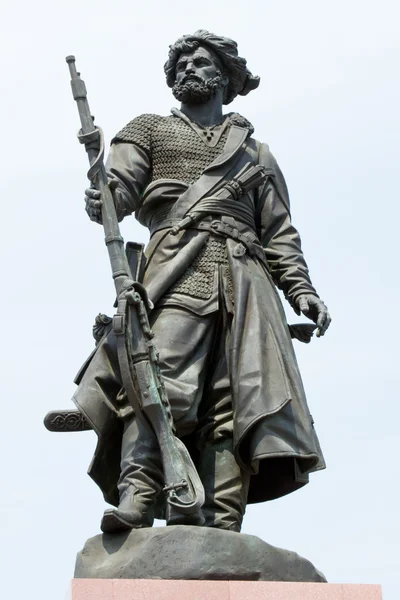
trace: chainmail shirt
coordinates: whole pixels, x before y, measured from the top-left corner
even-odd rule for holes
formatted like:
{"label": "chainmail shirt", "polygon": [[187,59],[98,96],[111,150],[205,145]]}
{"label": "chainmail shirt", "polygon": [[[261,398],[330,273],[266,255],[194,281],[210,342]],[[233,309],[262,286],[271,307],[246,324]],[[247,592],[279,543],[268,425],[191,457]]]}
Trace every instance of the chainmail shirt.
{"label": "chainmail shirt", "polygon": [[[194,183],[200,176],[205,168],[222,153],[230,127],[227,127],[214,147],[208,146],[194,130],[182,119],[173,115],[165,117],[153,114],[144,114],[130,121],[113,139],[111,143],[126,142],[138,145],[148,154],[152,170],[150,182],[162,179],[172,179],[182,181],[188,184]],[[226,280],[230,299],[233,304],[232,281],[227,256],[226,241],[218,236],[210,235],[209,239],[185,273],[168,289],[167,296],[176,293],[183,294],[202,299],[208,299],[212,296],[215,271],[218,265],[222,265],[222,273]],[[165,205],[159,208],[161,216],[166,217],[172,205]]]}
{"label": "chainmail shirt", "polygon": [[[223,238],[211,235],[195,259],[186,271],[171,287],[168,293],[179,293],[196,296],[197,298],[210,299],[213,289],[215,269],[217,265],[222,265],[224,270],[224,274],[231,283],[229,264],[228,266],[226,243]],[[228,292],[232,292],[230,284]]]}
{"label": "chainmail shirt", "polygon": [[161,179],[173,179],[182,181],[188,184],[194,183],[209,164],[221,154],[227,137],[227,128],[214,148],[205,144],[197,133],[186,123],[180,118],[172,115],[167,117],[151,114],[145,114],[136,118],[126,125],[113,139],[111,143],[128,142],[136,144],[147,152],[152,166],[151,182]]}

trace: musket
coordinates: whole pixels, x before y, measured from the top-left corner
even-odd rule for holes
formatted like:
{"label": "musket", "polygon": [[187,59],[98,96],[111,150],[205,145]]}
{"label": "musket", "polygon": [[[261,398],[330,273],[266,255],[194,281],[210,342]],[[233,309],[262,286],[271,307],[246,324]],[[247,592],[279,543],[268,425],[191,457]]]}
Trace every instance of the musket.
{"label": "musket", "polygon": [[109,185],[104,163],[104,137],[101,129],[95,125],[88,105],[86,86],[76,69],[75,56],[68,56],[66,60],[69,66],[73,96],[77,104],[82,128],[78,134],[79,141],[85,145],[90,165],[87,175],[92,184],[101,194],[102,206],[101,211],[105,237],[117,298],[117,311],[113,318],[113,330],[117,339],[118,357],[123,385],[136,416],[145,427],[153,431],[158,440],[163,466],[167,507],[172,515],[174,511],[185,514],[197,512],[204,501],[204,490],[198,474],[186,447],[176,435],[171,410],[161,375],[159,360],[148,318],[148,313],[152,306],[143,285],[134,279],[130,270],[117,218],[112,192]]}

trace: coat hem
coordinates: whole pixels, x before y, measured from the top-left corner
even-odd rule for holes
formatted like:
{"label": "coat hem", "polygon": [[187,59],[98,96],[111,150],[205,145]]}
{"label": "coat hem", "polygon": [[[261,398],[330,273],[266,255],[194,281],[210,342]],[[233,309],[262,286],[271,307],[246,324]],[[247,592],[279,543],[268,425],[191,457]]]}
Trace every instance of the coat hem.
{"label": "coat hem", "polygon": [[246,437],[249,432],[258,422],[271,416],[277,413],[283,409],[287,405],[292,401],[292,397],[287,397],[280,405],[273,410],[267,413],[265,413],[254,418],[246,427],[242,433],[239,439],[236,439],[234,434],[234,439],[235,457],[239,465],[246,470],[249,470],[250,466],[245,463],[241,458],[240,453],[240,449]]}

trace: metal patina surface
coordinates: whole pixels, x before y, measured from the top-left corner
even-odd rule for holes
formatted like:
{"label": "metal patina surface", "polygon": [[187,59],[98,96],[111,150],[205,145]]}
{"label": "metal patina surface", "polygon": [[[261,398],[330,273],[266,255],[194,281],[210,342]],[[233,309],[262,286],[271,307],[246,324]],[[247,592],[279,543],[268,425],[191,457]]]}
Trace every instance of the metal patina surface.
{"label": "metal patina surface", "polygon": [[[261,79],[251,74],[234,41],[199,29],[194,35],[183,36],[171,46],[165,68],[167,83],[181,107],[168,116],[148,114],[135,117],[113,138],[106,165],[101,161],[104,153],[101,131],[93,124],[86,98],[86,90],[74,65],[74,57],[68,57],[74,94],[83,127],[79,139],[85,145],[91,164],[88,176],[93,185],[86,191],[86,210],[91,220],[104,226],[117,295],[117,315],[112,319],[99,314],[93,329],[97,347],[79,372],[74,400],[78,411],[55,411],[46,417],[45,426],[56,431],[74,431],[93,428],[100,439],[89,471],[112,507],[105,512],[101,524],[102,531],[112,535],[125,530],[150,527],[155,516],[167,519],[167,525],[195,525],[239,532],[247,503],[270,500],[295,491],[307,483],[309,474],[324,468],[325,463],[307,403],[291,339],[309,342],[315,328],[318,337],[324,335],[330,323],[329,313],[312,284],[298,234],[291,220],[289,199],[284,178],[268,146],[254,138],[254,127],[245,117],[233,112],[224,115],[223,105],[257,88]],[[132,214],[152,232],[144,256],[139,245],[131,244],[126,258],[118,222]],[[288,326],[276,288],[280,289],[297,314],[303,313],[313,323]]]}

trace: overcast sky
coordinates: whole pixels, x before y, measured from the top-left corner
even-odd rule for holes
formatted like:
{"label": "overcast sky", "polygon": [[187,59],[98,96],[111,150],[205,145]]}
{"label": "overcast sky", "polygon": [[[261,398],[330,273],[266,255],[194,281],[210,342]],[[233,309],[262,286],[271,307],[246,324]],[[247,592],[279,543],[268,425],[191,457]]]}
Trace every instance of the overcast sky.
{"label": "overcast sky", "polygon": [[[86,474],[96,440],[94,433],[52,434],[43,429],[42,418],[51,409],[72,407],[73,377],[93,345],[90,326],[99,311],[111,314],[114,292],[101,228],[87,219],[83,202],[87,165],[85,152],[74,137],[80,124],[71,93],[65,55],[73,53],[87,86],[92,111],[108,140],[129,120],[143,112],[167,114],[175,102],[165,84],[162,68],[170,42],[201,27],[235,38],[253,73],[261,76],[260,89],[230,105],[255,124],[255,137],[269,143],[288,181],[294,222],[300,232],[313,281],[334,317],[326,338],[296,348],[310,406],[327,462],[327,471],[315,474],[306,488],[278,501],[248,508],[243,529],[275,545],[294,550],[314,562],[330,582],[383,583],[385,600],[398,600],[399,596],[399,370],[399,210],[400,12],[398,1],[338,0],[273,1],[204,0],[197,2],[71,0],[67,3],[14,1],[2,4],[0,22],[2,91],[1,100],[1,251],[3,340],[1,348],[2,380],[2,432],[0,438],[2,464],[1,525],[2,596],[10,600],[32,597],[44,600],[63,600],[73,573],[75,557],[87,538],[97,534],[105,505],[99,490]],[[123,223],[124,239],[147,241],[147,234],[132,217]],[[298,319],[286,306],[289,323]]]}

